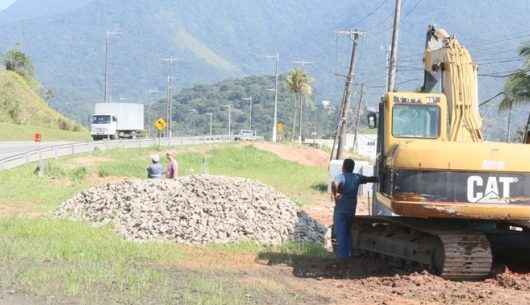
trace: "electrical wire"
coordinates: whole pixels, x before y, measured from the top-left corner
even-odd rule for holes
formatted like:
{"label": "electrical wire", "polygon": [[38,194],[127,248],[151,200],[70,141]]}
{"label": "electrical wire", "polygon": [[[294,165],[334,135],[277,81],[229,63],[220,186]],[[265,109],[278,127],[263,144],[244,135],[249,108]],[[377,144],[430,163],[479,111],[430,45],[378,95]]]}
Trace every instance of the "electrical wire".
{"label": "electrical wire", "polygon": [[406,14],[403,19],[405,20],[406,19],[411,15],[414,11],[423,1],[424,0],[418,0],[412,8],[412,9],[409,10]]}
{"label": "electrical wire", "polygon": [[498,64],[503,63],[518,62],[523,61],[523,59],[519,57],[515,57],[517,58],[510,58],[499,60],[487,62],[477,62],[477,64],[482,66],[487,65]]}
{"label": "electrical wire", "polygon": [[352,25],[355,26],[356,26],[360,24],[365,21],[372,16],[383,7],[383,5],[389,0],[383,0],[376,6],[374,10],[370,11],[369,13],[359,20]]}
{"label": "electrical wire", "polygon": [[526,73],[530,72],[530,68],[526,68],[528,69],[520,69],[507,71],[494,73],[488,73],[478,74],[478,75],[483,77],[500,78],[507,78],[512,76],[518,73]]}
{"label": "electrical wire", "polygon": [[498,97],[505,94],[504,92],[499,92],[499,93],[492,97],[487,99],[487,100],[484,101],[479,104],[479,107],[481,107],[491,102],[492,101],[493,101]]}

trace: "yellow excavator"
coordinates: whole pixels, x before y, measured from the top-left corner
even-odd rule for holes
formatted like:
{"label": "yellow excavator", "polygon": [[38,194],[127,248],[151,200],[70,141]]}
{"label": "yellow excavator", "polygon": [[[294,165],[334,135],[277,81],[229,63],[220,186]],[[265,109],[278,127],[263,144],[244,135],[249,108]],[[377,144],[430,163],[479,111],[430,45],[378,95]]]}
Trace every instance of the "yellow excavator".
{"label": "yellow excavator", "polygon": [[424,59],[425,77],[421,92],[387,92],[379,106],[379,115],[372,114],[368,119],[372,128],[378,128],[378,142],[375,172],[381,181],[374,192],[372,215],[357,217],[352,230],[353,250],[375,253],[417,263],[448,279],[480,279],[489,275],[497,254],[519,248],[530,248],[530,235],[527,231],[527,223],[530,219],[530,146],[521,144],[494,143],[485,141],[481,129],[482,120],[479,112],[477,75],[478,67],[473,61],[468,50],[444,30],[429,26]]}

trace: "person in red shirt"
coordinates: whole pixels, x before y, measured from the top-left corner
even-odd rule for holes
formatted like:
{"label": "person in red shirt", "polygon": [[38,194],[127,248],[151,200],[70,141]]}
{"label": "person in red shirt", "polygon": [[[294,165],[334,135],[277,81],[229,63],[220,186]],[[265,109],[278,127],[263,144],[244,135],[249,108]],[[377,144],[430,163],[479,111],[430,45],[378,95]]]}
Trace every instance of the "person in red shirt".
{"label": "person in red shirt", "polygon": [[177,177],[178,177],[179,168],[178,163],[174,154],[172,153],[167,153],[166,155],[168,160],[168,164],[166,174],[166,178],[169,179],[174,179]]}

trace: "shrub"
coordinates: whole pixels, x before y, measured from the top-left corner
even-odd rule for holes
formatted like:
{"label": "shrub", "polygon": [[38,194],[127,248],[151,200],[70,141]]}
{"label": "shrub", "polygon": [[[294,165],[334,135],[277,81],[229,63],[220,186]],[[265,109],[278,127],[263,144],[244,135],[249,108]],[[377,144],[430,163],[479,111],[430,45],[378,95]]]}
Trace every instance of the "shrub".
{"label": "shrub", "polygon": [[98,170],[98,175],[100,178],[109,177],[110,175],[110,174],[107,169],[100,167]]}
{"label": "shrub", "polygon": [[83,181],[86,176],[87,176],[88,172],[87,168],[83,167],[78,167],[80,168],[77,168],[71,172],[70,177],[73,182],[79,183]]}
{"label": "shrub", "polygon": [[67,174],[65,170],[54,162],[49,162],[47,166],[46,174],[47,176],[48,177],[52,179],[57,179],[62,178],[67,176]]}
{"label": "shrub", "polygon": [[70,123],[66,121],[61,119],[60,121],[59,119],[59,129],[64,130],[71,130],[71,125]]}

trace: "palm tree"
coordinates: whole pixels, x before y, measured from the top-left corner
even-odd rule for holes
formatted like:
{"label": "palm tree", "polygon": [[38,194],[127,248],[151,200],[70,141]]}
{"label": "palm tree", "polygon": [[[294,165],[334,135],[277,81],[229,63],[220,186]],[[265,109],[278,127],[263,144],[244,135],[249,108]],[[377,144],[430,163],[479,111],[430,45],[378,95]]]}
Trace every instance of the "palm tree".
{"label": "palm tree", "polygon": [[[299,109],[298,108],[299,113],[298,117],[299,123],[299,143],[302,144],[303,120],[303,109],[305,97],[312,95],[313,89],[311,85],[312,79],[304,70],[299,68],[295,68],[294,70],[290,71],[287,77],[287,85],[290,91],[296,95],[295,104],[295,114],[298,103]],[[293,134],[292,136],[294,140],[295,129],[293,126]],[[293,125],[295,127],[295,121]]]}
{"label": "palm tree", "polygon": [[504,89],[504,98],[499,106],[499,111],[508,111],[507,141],[509,141],[511,137],[511,116],[513,107],[517,105],[530,102],[530,42],[528,42],[520,48],[519,53],[525,60],[523,67],[512,73],[507,81],[506,81]]}

